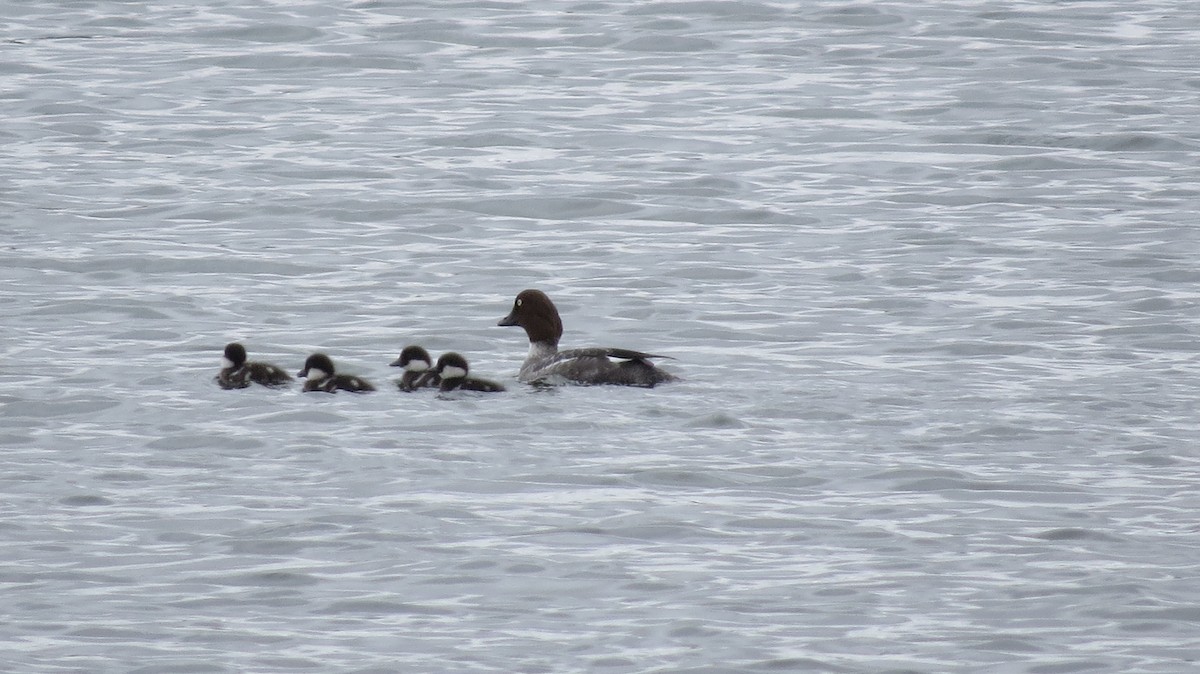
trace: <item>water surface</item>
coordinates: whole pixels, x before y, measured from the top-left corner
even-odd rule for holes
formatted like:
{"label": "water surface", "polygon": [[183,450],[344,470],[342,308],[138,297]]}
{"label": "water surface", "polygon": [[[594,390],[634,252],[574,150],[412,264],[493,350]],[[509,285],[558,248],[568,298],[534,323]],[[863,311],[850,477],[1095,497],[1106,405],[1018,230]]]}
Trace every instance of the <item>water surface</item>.
{"label": "water surface", "polygon": [[[1191,672],[1199,655],[1196,438],[1198,135],[1197,10],[1187,3],[599,2],[5,4],[0,69],[6,124],[0,130],[1,381],[0,576],[0,665],[22,672],[1022,672]],[[533,390],[514,382],[526,345],[520,331],[494,325],[526,286],[555,297],[567,327],[564,346],[612,345],[668,354],[683,382],[649,391],[606,387]],[[292,370],[318,348],[382,389],[371,397],[218,389],[212,382],[225,342]],[[400,394],[388,364],[406,343],[467,353],[477,374],[511,385],[499,396]]]}

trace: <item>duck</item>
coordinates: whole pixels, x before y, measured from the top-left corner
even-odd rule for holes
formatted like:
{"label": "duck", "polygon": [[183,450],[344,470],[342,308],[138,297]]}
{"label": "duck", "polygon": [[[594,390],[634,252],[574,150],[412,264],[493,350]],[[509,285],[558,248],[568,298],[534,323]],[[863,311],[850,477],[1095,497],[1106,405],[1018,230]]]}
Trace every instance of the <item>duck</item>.
{"label": "duck", "polygon": [[293,381],[292,377],[284,370],[274,365],[262,362],[248,361],[247,351],[242,344],[236,342],[226,344],[222,359],[222,367],[214,379],[225,390],[246,388],[255,383],[269,387],[280,387],[288,385]]}
{"label": "duck", "polygon": [[306,392],[318,391],[332,393],[341,390],[358,393],[372,392],[376,390],[374,386],[367,381],[357,376],[336,373],[331,358],[323,353],[314,353],[307,358],[303,368],[296,376],[307,379],[302,390]]}
{"label": "duck", "polygon": [[[466,359],[461,354],[454,352],[447,352],[440,357],[435,367],[426,373],[426,377],[438,378],[440,382],[438,386],[441,392],[459,390],[481,392],[505,392],[505,387],[498,383],[492,381],[474,378],[469,376],[469,365]],[[419,381],[417,385],[429,385],[423,381]]]}
{"label": "duck", "polygon": [[655,366],[650,359],[667,357],[627,349],[602,347],[582,348],[559,351],[558,344],[563,332],[561,317],[552,300],[542,291],[535,289],[525,289],[516,296],[510,313],[498,322],[497,326],[521,326],[525,331],[530,343],[528,354],[519,371],[518,378],[520,382],[543,385],[573,384],[580,385],[619,385],[651,388],[659,384],[678,381],[678,377]]}
{"label": "duck", "polygon": [[441,378],[435,373],[427,377],[426,373],[431,372],[431,367],[433,363],[431,356],[423,347],[416,345],[410,345],[403,348],[397,359],[390,364],[390,366],[403,368],[403,374],[397,384],[400,390],[407,392],[413,391],[420,387],[439,387]]}

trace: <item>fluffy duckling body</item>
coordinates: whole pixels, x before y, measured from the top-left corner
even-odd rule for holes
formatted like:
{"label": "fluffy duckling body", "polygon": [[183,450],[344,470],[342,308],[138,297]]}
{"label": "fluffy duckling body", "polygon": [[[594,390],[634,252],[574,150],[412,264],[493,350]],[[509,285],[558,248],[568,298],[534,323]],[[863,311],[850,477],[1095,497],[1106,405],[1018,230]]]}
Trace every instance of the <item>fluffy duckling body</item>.
{"label": "fluffy duckling body", "polygon": [[302,390],[306,392],[318,391],[332,393],[341,390],[358,393],[371,392],[376,390],[374,386],[364,379],[353,375],[337,374],[332,361],[328,356],[322,353],[314,353],[308,357],[303,368],[296,376],[307,379]]}
{"label": "fluffy duckling body", "polygon": [[241,343],[230,343],[225,347],[222,360],[222,367],[214,379],[224,390],[246,388],[256,383],[268,387],[281,387],[289,384],[294,380],[287,372],[272,364],[247,360],[247,351]]}
{"label": "fluffy duckling body", "polygon": [[501,384],[487,380],[474,378],[469,376],[469,365],[463,356],[454,352],[448,352],[441,356],[429,376],[436,376],[440,378],[439,390],[443,392],[458,390],[481,392],[502,392],[506,390]]}
{"label": "fluffy duckling body", "polygon": [[439,375],[424,376],[431,371],[433,363],[431,356],[423,347],[415,345],[405,346],[398,358],[389,365],[403,368],[403,373],[397,384],[400,390],[407,392],[413,391],[420,387],[437,387],[441,384]]}

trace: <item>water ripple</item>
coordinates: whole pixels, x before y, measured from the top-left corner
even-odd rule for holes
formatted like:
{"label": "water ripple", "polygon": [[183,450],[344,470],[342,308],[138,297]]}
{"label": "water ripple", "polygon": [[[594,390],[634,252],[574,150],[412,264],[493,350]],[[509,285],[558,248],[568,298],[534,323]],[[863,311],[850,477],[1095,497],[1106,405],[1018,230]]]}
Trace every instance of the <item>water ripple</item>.
{"label": "water ripple", "polygon": [[[1161,2],[974,6],[958,3],[589,2],[560,5],[464,2],[180,4],[120,12],[102,3],[12,8],[0,66],[6,82],[0,189],[0,303],[6,315],[0,422],[7,468],[0,480],[8,667],[22,671],[951,671],[1071,672],[1187,671],[1193,661],[1196,476],[1194,229],[1197,100],[1195,10]],[[602,387],[532,390],[515,382],[525,337],[495,324],[524,287],[541,287],[556,299],[567,327],[562,346],[617,345],[670,355],[682,382],[650,391]],[[381,388],[364,397],[213,385],[223,345],[234,340],[292,372],[316,349]],[[510,387],[499,396],[401,394],[389,363],[407,343],[468,353],[473,369]]]}

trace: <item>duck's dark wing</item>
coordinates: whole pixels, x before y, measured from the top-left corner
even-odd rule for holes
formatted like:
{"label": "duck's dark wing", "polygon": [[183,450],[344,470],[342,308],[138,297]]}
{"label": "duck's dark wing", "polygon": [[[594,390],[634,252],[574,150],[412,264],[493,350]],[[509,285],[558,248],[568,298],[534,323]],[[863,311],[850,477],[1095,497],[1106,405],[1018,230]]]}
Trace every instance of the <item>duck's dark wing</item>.
{"label": "duck's dark wing", "polygon": [[246,368],[242,367],[240,368],[234,368],[222,369],[215,378],[216,381],[220,387],[227,390],[245,388],[251,385],[249,374]]}
{"label": "duck's dark wing", "polygon": [[612,358],[620,360],[647,360],[656,358],[663,359],[672,359],[672,357],[653,354],[628,349],[601,347],[572,349],[558,352],[552,357],[551,362],[575,358],[587,358],[591,357],[602,358]]}
{"label": "duck's dark wing", "polygon": [[376,390],[374,386],[365,380],[359,377],[351,375],[336,375],[330,378],[333,383],[333,388],[357,393],[372,392]]}
{"label": "duck's dark wing", "polygon": [[536,361],[522,372],[521,380],[530,383],[541,383],[551,385],[570,383],[586,385],[604,384],[651,387],[664,382],[676,381],[677,377],[656,367],[649,359],[664,357],[631,350],[607,348],[585,348],[559,352],[545,359]]}
{"label": "duck's dark wing", "polygon": [[249,371],[249,378],[253,381],[265,386],[281,386],[289,384],[293,381],[291,376],[279,367],[267,363],[257,362],[252,362],[245,365]]}
{"label": "duck's dark wing", "polygon": [[458,387],[462,390],[481,392],[503,392],[506,390],[504,386],[496,382],[481,379],[469,378],[465,378]]}
{"label": "duck's dark wing", "polygon": [[422,372],[406,371],[396,383],[401,391],[410,392],[429,384],[425,383],[425,378],[430,371]]}

